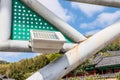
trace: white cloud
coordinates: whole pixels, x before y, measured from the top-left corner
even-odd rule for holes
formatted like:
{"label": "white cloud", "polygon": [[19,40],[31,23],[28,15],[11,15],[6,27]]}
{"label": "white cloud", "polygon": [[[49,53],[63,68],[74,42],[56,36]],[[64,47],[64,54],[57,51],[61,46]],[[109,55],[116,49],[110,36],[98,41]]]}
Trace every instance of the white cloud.
{"label": "white cloud", "polygon": [[97,30],[93,30],[88,32],[87,31],[85,35],[88,36],[89,35],[93,35],[101,30],[97,29]]}
{"label": "white cloud", "polygon": [[117,11],[113,13],[106,13],[104,12],[99,15],[98,16],[93,22],[86,23],[82,23],[80,26],[80,28],[87,28],[94,29],[98,27],[102,28],[107,27],[107,26],[112,24],[117,21],[120,20],[120,11]]}
{"label": "white cloud", "polygon": [[4,60],[1,56],[0,59],[0,60]]}
{"label": "white cloud", "polygon": [[97,13],[101,12],[106,8],[102,6],[88,4],[80,3],[73,2],[71,3],[73,8],[78,9],[79,9],[89,17],[90,17]]}
{"label": "white cloud", "polygon": [[59,17],[65,21],[70,21],[72,17],[71,18],[72,15],[68,10],[63,8],[59,2],[58,0],[54,0],[54,2],[50,0],[39,0],[42,4],[54,13]]}

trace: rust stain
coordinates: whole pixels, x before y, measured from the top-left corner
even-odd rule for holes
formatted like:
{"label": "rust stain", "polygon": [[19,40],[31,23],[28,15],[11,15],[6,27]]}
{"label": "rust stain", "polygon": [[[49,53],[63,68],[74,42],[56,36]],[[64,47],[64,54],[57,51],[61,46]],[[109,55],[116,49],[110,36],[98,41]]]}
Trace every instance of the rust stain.
{"label": "rust stain", "polygon": [[81,43],[87,40],[86,38],[85,40],[84,40],[80,42],[79,43],[78,45],[77,43],[77,45],[72,48],[71,47],[70,54],[74,53],[78,53],[78,47],[80,43]]}
{"label": "rust stain", "polygon": [[[79,59],[79,55],[80,56],[78,51],[79,47],[79,45],[77,45],[72,49],[70,50],[69,55],[72,56],[72,57],[75,61]],[[73,55],[74,54],[76,55]]]}
{"label": "rust stain", "polygon": [[79,46],[78,44],[75,48],[75,52],[76,56],[75,55],[76,58],[74,59],[78,60],[80,55],[79,54],[79,50],[78,52]]}
{"label": "rust stain", "polygon": [[78,41],[79,44],[87,40],[89,38],[86,38],[86,39],[79,42]]}
{"label": "rust stain", "polygon": [[70,51],[70,54],[75,53],[77,51],[78,53],[77,49],[78,51],[78,45],[74,46]]}

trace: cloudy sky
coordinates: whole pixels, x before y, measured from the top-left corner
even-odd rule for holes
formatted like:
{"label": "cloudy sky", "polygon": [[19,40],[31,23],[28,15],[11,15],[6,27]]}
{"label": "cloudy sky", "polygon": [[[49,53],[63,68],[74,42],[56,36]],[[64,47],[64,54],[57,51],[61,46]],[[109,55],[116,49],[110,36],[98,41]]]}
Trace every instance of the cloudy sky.
{"label": "cloudy sky", "polygon": [[[108,26],[120,20],[120,10],[119,8],[115,8],[102,6],[92,5],[80,3],[70,2],[63,0],[39,0],[40,2],[54,13],[66,22],[72,26],[77,30],[83,34],[86,35],[91,35],[96,33]],[[24,58],[28,58],[33,57],[39,54],[29,53],[0,53],[0,59],[3,60],[8,60],[6,61],[14,62],[20,60]]]}
{"label": "cloudy sky", "polygon": [[52,2],[53,1],[44,0],[40,0],[40,2],[48,8],[58,16],[61,18],[76,29],[85,35],[91,35],[101,30],[109,25],[110,25],[120,20],[120,10],[119,8],[115,8],[102,6],[93,5],[80,3],[73,2],[69,2],[64,0],[55,0]]}

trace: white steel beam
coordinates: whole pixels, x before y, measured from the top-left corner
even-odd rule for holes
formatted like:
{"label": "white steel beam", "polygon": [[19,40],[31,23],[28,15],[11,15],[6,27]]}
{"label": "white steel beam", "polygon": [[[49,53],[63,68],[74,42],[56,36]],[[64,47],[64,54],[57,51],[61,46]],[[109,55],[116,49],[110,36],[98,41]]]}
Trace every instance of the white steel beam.
{"label": "white steel beam", "polygon": [[58,80],[65,75],[74,69],[79,65],[81,64],[87,59],[92,56],[100,50],[110,43],[114,40],[120,37],[120,22],[117,23],[112,25],[101,31],[89,38],[85,41],[77,45],[72,49],[67,52],[61,57],[53,62],[49,64],[35,73],[27,79],[25,80]]}
{"label": "white steel beam", "polygon": [[[0,0],[0,51],[5,51],[10,52],[8,51],[13,52],[32,52],[32,50],[33,49],[29,48],[28,44],[29,46],[29,41],[22,41],[16,40],[18,41],[12,40],[10,40],[11,32],[11,23],[12,19],[11,21],[12,11],[12,0]],[[71,45],[71,47],[69,46],[66,50],[66,47],[64,48],[65,47],[61,48],[65,51],[69,50],[69,48],[70,50],[72,46],[75,46],[73,45],[75,44]],[[83,39],[87,39],[82,35],[80,34],[82,37],[80,38]],[[68,24],[62,21],[63,23],[63,25],[66,24]],[[44,13],[49,13],[49,11],[48,11]],[[69,43],[67,45],[67,42],[64,46],[68,45]],[[63,28],[66,27],[64,26],[63,26]],[[79,33],[77,31],[78,35]],[[44,8],[43,5],[42,7]],[[50,13],[52,14],[51,11]],[[23,0],[25,1],[27,0]],[[52,18],[51,16],[50,18]],[[79,40],[78,41],[79,43]]]}
{"label": "white steel beam", "polygon": [[[8,40],[6,41],[1,41],[0,44],[0,51],[13,52],[32,52],[32,49],[29,41],[15,40]],[[62,48],[60,52],[61,53],[65,52],[73,48],[74,47],[76,47],[74,46],[78,44],[70,43],[65,43]]]}
{"label": "white steel beam", "polygon": [[62,53],[64,53],[75,47],[77,44],[73,43],[65,43],[60,51]]}
{"label": "white steel beam", "polygon": [[87,38],[84,36],[76,30],[71,26],[62,20],[48,9],[42,5],[39,1],[40,0],[19,0],[21,1],[26,4],[26,5],[37,13],[48,21],[58,29],[64,34],[68,37],[75,42],[79,42],[84,40]]}
{"label": "white steel beam", "polygon": [[120,0],[66,0],[68,1],[72,1],[84,3],[94,4],[99,5],[107,6],[116,7],[120,7]]}
{"label": "white steel beam", "polygon": [[0,0],[0,41],[5,41],[9,39],[10,39],[11,31],[11,13],[12,9],[11,11],[12,7],[12,0]]}
{"label": "white steel beam", "polygon": [[13,40],[6,40],[8,41],[4,41],[2,42],[1,40],[0,45],[0,51],[13,52],[32,52],[32,50],[29,46],[29,41],[25,41]]}

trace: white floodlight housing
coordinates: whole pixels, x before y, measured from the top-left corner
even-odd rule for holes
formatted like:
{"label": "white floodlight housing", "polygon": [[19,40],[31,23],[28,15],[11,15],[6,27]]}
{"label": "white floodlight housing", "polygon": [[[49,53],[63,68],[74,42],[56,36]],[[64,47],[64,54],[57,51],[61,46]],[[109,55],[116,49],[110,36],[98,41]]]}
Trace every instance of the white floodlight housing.
{"label": "white floodlight housing", "polygon": [[36,30],[32,30],[30,31],[31,35],[31,44],[32,50],[33,52],[46,53],[58,53],[62,47],[63,45],[66,41],[64,37],[61,32],[47,31]]}

